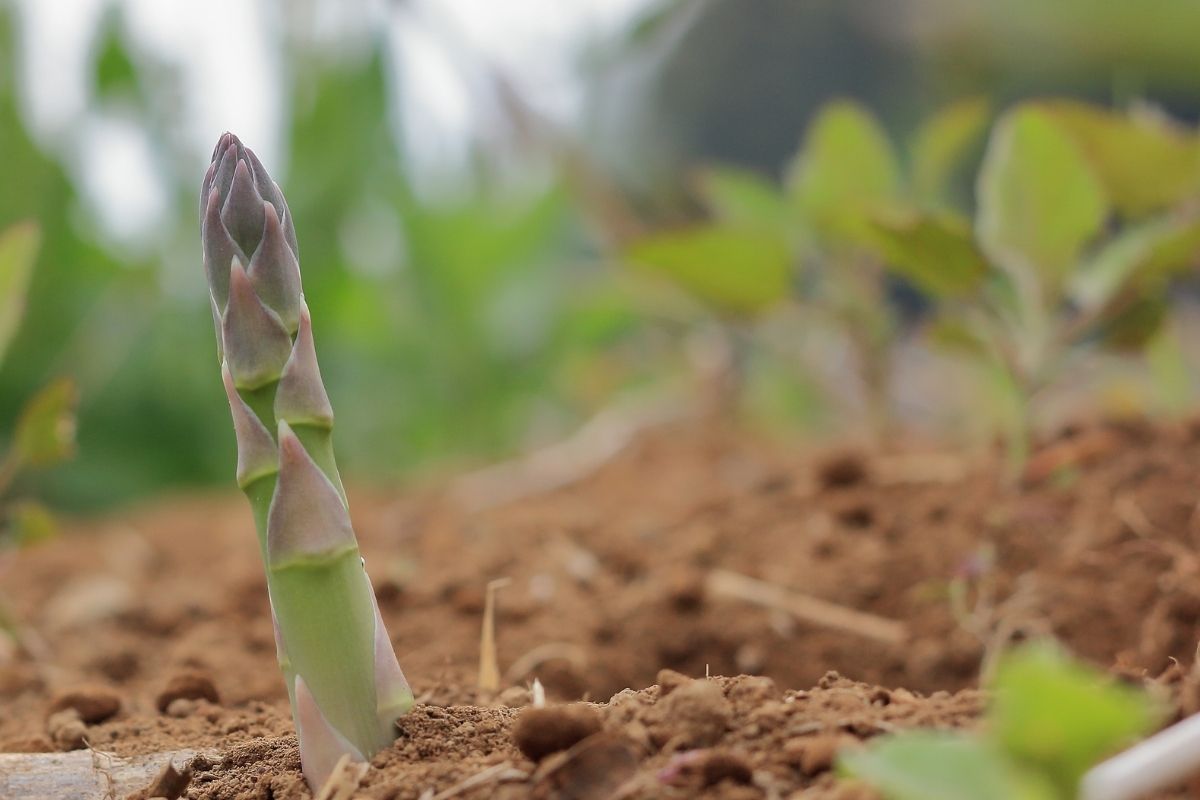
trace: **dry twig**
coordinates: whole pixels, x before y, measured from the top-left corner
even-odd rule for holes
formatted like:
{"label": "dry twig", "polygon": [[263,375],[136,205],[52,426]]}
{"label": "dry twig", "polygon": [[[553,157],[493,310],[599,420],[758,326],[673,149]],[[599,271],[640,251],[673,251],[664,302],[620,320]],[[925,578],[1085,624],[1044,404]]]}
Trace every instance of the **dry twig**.
{"label": "dry twig", "polygon": [[902,623],[872,614],[845,607],[825,600],[790,591],[779,586],[726,570],[713,570],[708,577],[707,590],[712,595],[735,598],[767,607],[782,610],[810,623],[839,630],[890,645],[897,645],[904,642],[909,634]]}
{"label": "dry twig", "polygon": [[539,666],[547,661],[564,660],[581,669],[587,669],[587,655],[585,649],[579,645],[567,642],[549,642],[540,645],[527,652],[515,660],[506,672],[505,677],[508,683],[516,683],[531,673]]}
{"label": "dry twig", "polygon": [[317,794],[315,800],[349,800],[358,788],[361,780],[368,771],[368,764],[361,762],[353,761],[348,754],[342,754],[326,781]]}
{"label": "dry twig", "polygon": [[568,438],[512,461],[500,463],[460,477],[452,491],[463,506],[473,511],[479,511],[575,483],[591,474],[620,453],[642,431],[679,419],[685,413],[686,405],[677,401],[656,399],[651,403],[619,403],[602,410]]}
{"label": "dry twig", "polygon": [[448,800],[476,788],[494,783],[526,780],[529,774],[513,767],[510,762],[505,761],[488,768],[437,794],[425,793],[429,795],[427,800]]}
{"label": "dry twig", "polygon": [[495,592],[512,582],[510,578],[500,578],[487,583],[480,649],[480,661],[478,687],[482,694],[492,695],[499,691],[501,680],[496,647],[495,620]]}

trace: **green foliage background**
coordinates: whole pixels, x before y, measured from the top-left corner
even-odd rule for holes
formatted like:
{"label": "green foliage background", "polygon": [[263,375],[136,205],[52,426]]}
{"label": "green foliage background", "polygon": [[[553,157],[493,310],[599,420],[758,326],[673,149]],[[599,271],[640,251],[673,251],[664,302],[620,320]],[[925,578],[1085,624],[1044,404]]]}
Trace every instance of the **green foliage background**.
{"label": "green foliage background", "polygon": [[[603,287],[604,269],[583,264],[574,212],[560,183],[517,195],[503,191],[483,167],[475,178],[476,191],[437,205],[419,199],[388,128],[384,51],[376,44],[357,54],[290,51],[289,164],[279,165],[300,238],[305,290],[319,335],[322,362],[339,417],[338,442],[349,472],[370,480],[448,459],[474,463],[513,451],[538,416],[559,415],[566,424],[585,409],[563,405],[573,390],[557,377],[569,358],[623,334],[628,314]],[[105,245],[97,231],[80,222],[80,196],[61,165],[33,140],[18,109],[12,31],[6,24],[0,51],[0,130],[9,189],[0,192],[0,223],[33,218],[42,226],[44,245],[28,298],[28,313],[0,375],[0,429],[10,427],[27,395],[55,375],[71,375],[80,382],[79,457],[71,464],[32,479],[54,503],[80,507],[103,505],[169,486],[228,483],[234,448],[217,374],[211,323],[203,296],[194,195],[200,174],[181,168],[174,185],[180,211],[165,237],[165,254],[133,255]],[[140,121],[153,131],[158,124],[142,85],[144,78],[111,18],[95,60],[97,103],[114,96],[140,110]],[[395,228],[386,234],[403,245],[390,264],[370,265],[338,235],[363,219]],[[184,270],[186,292],[171,291],[166,271]]]}
{"label": "green foliage background", "polygon": [[[863,416],[885,417],[893,346],[915,329],[913,313],[931,318],[929,342],[950,341],[977,358],[992,346],[963,307],[984,297],[997,308],[1016,294],[1013,277],[1037,267],[1050,295],[1112,308],[1103,328],[1082,339],[1142,344],[1166,314],[1165,285],[1196,248],[1199,227],[1170,213],[1200,185],[1200,151],[1193,136],[1162,135],[1095,116],[1092,106],[1064,101],[1004,116],[1015,99],[1045,91],[1118,102],[1163,99],[1194,117],[1200,106],[1199,70],[1178,36],[1197,14],[1178,0],[1156,0],[1139,14],[1079,4],[962,2],[959,15],[931,13],[929,38],[885,42],[846,5],[767,1],[753,20],[727,0],[706,5],[651,1],[637,25],[581,57],[588,105],[581,131],[560,131],[514,111],[529,162],[506,163],[480,141],[460,190],[430,201],[388,127],[398,89],[389,83],[384,39],[360,39],[323,46],[280,32],[286,163],[267,165],[283,179],[298,231],[306,293],[338,422],[337,445],[343,469],[356,480],[386,480],[418,468],[462,469],[565,435],[625,392],[704,389],[693,352],[697,341],[721,341],[744,392],[739,411],[772,426],[823,430],[844,404],[817,373],[838,355],[801,353],[827,327],[847,339],[871,399]],[[203,168],[175,128],[180,78],[134,46],[116,10],[102,17],[92,60],[92,105],[129,115],[147,134],[169,189],[172,216],[149,247],[119,246],[90,216],[60,147],[33,134],[20,103],[14,13],[0,1],[0,229],[32,219],[43,235],[24,320],[0,370],[0,444],[10,439],[23,404],[58,376],[74,379],[80,393],[77,459],[54,470],[22,477],[22,487],[60,507],[92,508],[175,487],[230,484],[234,447],[219,381],[200,264],[195,195]],[[1159,335],[1149,343],[1150,366],[1182,410],[1193,393],[1179,341]],[[1031,70],[1022,19],[1065,37],[1055,59]],[[1011,169],[997,149],[976,181],[990,125],[1025,153]],[[1012,369],[990,375],[987,386],[1021,387]],[[1132,273],[1151,288],[1125,307],[1127,291]],[[541,170],[547,179],[512,182],[512,170]],[[906,0],[905,9],[935,9],[942,0]],[[1051,306],[1036,323],[1053,328],[1061,309]]]}

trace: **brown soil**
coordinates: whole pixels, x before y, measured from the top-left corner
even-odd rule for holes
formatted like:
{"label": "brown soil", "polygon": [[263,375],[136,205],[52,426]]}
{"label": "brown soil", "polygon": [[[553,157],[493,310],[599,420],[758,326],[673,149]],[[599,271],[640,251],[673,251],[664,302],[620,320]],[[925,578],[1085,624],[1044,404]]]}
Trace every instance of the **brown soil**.
{"label": "brown soil", "polygon": [[[997,463],[914,450],[893,454],[783,452],[741,435],[674,427],[643,436],[619,456],[577,484],[483,511],[467,512],[449,491],[353,495],[354,518],[383,613],[419,702],[393,747],[377,756],[356,797],[607,797],[867,797],[828,771],[836,751],[882,732],[913,726],[959,727],[974,724],[983,701],[974,688],[991,655],[1013,640],[1052,633],[1083,657],[1136,681],[1161,674],[1175,659],[1190,666],[1200,631],[1200,427],[1122,424],[1068,431],[1037,453],[1019,489],[1001,479]],[[0,752],[42,752],[89,746],[121,757],[176,750],[201,750],[183,796],[190,798],[307,798],[275,656],[266,597],[247,506],[239,495],[177,499],[108,520],[76,523],[68,536],[20,555],[2,579],[15,612],[29,627],[31,653],[0,651]],[[817,623],[714,590],[717,570],[754,578],[785,594],[801,593],[904,624],[901,644]],[[495,698],[475,691],[485,586],[503,576],[513,581],[498,592],[497,636],[505,689]],[[528,686],[536,676],[553,700],[598,700],[591,706],[530,710]],[[966,608],[956,614],[948,589],[956,579],[967,588]]]}

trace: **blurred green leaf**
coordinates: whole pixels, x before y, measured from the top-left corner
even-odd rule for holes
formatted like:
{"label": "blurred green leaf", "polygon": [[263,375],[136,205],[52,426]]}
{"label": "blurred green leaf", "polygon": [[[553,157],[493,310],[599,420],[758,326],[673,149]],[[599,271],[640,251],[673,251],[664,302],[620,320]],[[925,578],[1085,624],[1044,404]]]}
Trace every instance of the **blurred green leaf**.
{"label": "blurred green leaf", "polygon": [[990,714],[993,736],[1007,753],[1052,779],[1063,797],[1073,796],[1081,775],[1099,760],[1152,729],[1158,714],[1146,695],[1113,682],[1096,671],[1071,660],[1054,645],[1041,644],[1024,647],[1001,660],[993,687],[995,699]]}
{"label": "blurred green leaf", "polygon": [[1078,142],[1094,167],[1114,206],[1126,217],[1140,217],[1175,205],[1188,198],[1200,195],[1200,140],[1191,132],[1161,117],[1147,114],[1121,114],[1080,102],[1064,100],[1044,103],[1042,107]]}
{"label": "blurred green leaf", "polygon": [[981,331],[968,320],[955,317],[944,316],[935,319],[925,329],[931,343],[943,349],[980,359],[989,356],[993,349],[985,332]]}
{"label": "blurred green leaf", "polygon": [[870,239],[869,220],[872,214],[894,202],[900,190],[901,182],[898,164],[892,145],[874,116],[862,106],[850,101],[836,101],[825,106],[810,127],[802,148],[789,169],[788,189],[805,220],[818,235],[840,244],[856,245]]}
{"label": "blurred green leaf", "polygon": [[1168,307],[1166,299],[1163,295],[1146,295],[1137,297],[1114,308],[1098,322],[1094,334],[1097,341],[1112,350],[1123,351],[1140,351],[1159,331],[1167,319]]}
{"label": "blurred green leaf", "polygon": [[1054,800],[1055,794],[1045,783],[1016,769],[1000,751],[979,739],[960,734],[918,731],[886,738],[863,750],[846,753],[839,760],[839,767],[845,773],[869,783],[890,800]]}
{"label": "blurred green leaf", "polygon": [[118,97],[135,97],[138,92],[137,70],[126,46],[121,12],[115,6],[107,12],[99,27],[99,45],[95,55],[94,70],[94,84],[97,95],[105,98]]}
{"label": "blurred green leaf", "polygon": [[1131,286],[1154,287],[1175,274],[1195,264],[1200,256],[1200,217],[1167,216],[1150,220],[1126,229],[1106,244],[1071,279],[1070,294],[1075,303],[1084,309],[1094,309],[1109,303],[1123,290]]}
{"label": "blurred green leaf", "polygon": [[12,226],[0,234],[0,363],[4,358],[8,347],[19,326],[24,312],[27,292],[40,240],[40,229],[35,223],[26,221]]}
{"label": "blurred green leaf", "polygon": [[724,166],[709,166],[699,174],[699,189],[706,205],[717,218],[724,222],[749,227],[763,227],[777,230],[785,228],[790,223],[792,211],[783,193],[771,180],[751,170]]}
{"label": "blurred green leaf", "polygon": [[734,315],[756,315],[785,297],[789,294],[790,263],[788,249],[778,237],[731,227],[709,226],[666,232],[650,236],[633,244],[625,253],[629,262],[668,276],[689,292],[718,311]]}
{"label": "blurred green leaf", "polygon": [[943,298],[965,294],[978,287],[988,272],[989,266],[974,242],[969,224],[966,220],[948,212],[940,213],[911,212],[877,217],[873,223],[882,260],[892,270],[934,298]]}
{"label": "blurred green leaf", "polygon": [[1163,324],[1145,344],[1145,354],[1154,385],[1156,395],[1163,409],[1172,416],[1181,417],[1194,406],[1195,397],[1192,374],[1183,341],[1173,325]]}
{"label": "blurred green leaf", "polygon": [[912,184],[917,197],[922,203],[936,204],[944,200],[948,184],[955,170],[976,144],[985,131],[990,115],[990,104],[983,97],[971,97],[959,100],[945,107],[924,122],[915,134],[912,144]]}
{"label": "blurred green leaf", "polygon": [[1006,114],[993,131],[984,159],[978,186],[978,235],[984,250],[995,263],[1012,272],[1032,271],[1055,286],[1071,271],[1082,247],[1100,231],[1108,211],[1101,183],[1073,139],[1060,129],[1048,112],[1026,104]]}
{"label": "blurred green leaf", "polygon": [[45,387],[27,403],[18,419],[14,435],[13,450],[18,463],[23,466],[38,467],[50,466],[72,456],[75,448],[77,393],[74,383],[64,377],[55,381]]}
{"label": "blurred green leaf", "polygon": [[21,548],[51,539],[58,535],[58,524],[53,514],[44,506],[36,501],[22,500],[11,505],[8,510],[6,538],[12,545]]}

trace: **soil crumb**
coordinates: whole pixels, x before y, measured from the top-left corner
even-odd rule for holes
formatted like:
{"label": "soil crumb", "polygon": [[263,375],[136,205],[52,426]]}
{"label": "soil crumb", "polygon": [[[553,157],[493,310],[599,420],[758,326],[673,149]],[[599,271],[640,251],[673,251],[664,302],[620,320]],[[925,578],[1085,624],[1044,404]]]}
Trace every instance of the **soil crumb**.
{"label": "soil crumb", "polygon": [[513,729],[513,739],[521,753],[534,762],[538,762],[553,753],[569,749],[583,739],[601,730],[603,724],[600,715],[588,705],[582,704],[523,709]]}

